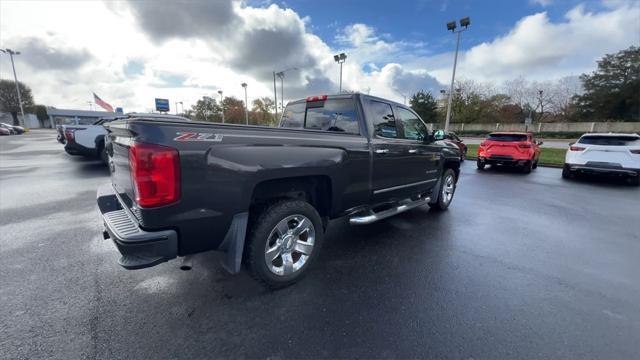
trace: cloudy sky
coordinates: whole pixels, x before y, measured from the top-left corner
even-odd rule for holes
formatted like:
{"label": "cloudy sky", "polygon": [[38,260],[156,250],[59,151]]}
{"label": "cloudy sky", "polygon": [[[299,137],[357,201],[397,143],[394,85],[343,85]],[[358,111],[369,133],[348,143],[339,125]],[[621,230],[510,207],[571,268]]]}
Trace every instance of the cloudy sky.
{"label": "cloudy sky", "polygon": [[[446,21],[471,16],[472,25],[463,33],[457,77],[496,83],[520,76],[533,80],[551,80],[592,71],[599,57],[640,43],[640,1],[506,0],[485,1],[471,0],[335,1],[331,0],[243,1],[220,0],[202,1],[153,1],[107,2],[21,1],[1,0],[0,5],[0,47],[22,51],[15,61],[19,78],[32,88],[36,102],[61,108],[88,109],[94,91],[112,105],[124,107],[125,111],[149,111],[155,97],[169,98],[171,103],[182,101],[188,106],[204,95],[215,96],[220,88],[224,94],[244,98],[241,82],[248,83],[249,101],[258,96],[273,96],[272,71],[293,68],[285,77],[285,99],[291,99],[338,91],[339,69],[332,55],[343,51],[349,55],[344,67],[344,88],[402,101],[402,94],[409,95],[421,89],[437,92],[450,81],[455,37],[445,29]],[[10,61],[3,54],[0,58],[0,77],[12,79]]]}

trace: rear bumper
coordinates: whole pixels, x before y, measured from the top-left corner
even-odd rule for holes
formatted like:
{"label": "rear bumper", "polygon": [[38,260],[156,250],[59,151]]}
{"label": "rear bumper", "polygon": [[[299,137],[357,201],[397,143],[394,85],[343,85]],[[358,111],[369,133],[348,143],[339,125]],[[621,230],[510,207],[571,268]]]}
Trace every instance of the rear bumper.
{"label": "rear bumper", "polygon": [[640,176],[640,168],[625,168],[619,165],[597,164],[587,162],[586,164],[574,164],[566,163],[565,166],[569,171],[591,174],[602,174],[615,175],[628,176],[635,177]]}
{"label": "rear bumper", "polygon": [[89,148],[74,142],[71,142],[67,141],[64,148],[67,153],[71,155],[93,156],[97,156],[97,150],[94,148]]}
{"label": "rear bumper", "polygon": [[166,230],[149,232],[140,228],[137,221],[127,208],[122,206],[111,184],[105,184],[99,187],[97,194],[97,201],[103,220],[105,229],[103,234],[106,239],[112,239],[121,255],[118,263],[123,267],[130,270],[150,267],[177,257],[178,237],[175,230]]}
{"label": "rear bumper", "polygon": [[528,158],[516,157],[509,155],[491,155],[487,157],[482,155],[477,158],[482,162],[488,164],[511,165],[525,165],[530,159]]}

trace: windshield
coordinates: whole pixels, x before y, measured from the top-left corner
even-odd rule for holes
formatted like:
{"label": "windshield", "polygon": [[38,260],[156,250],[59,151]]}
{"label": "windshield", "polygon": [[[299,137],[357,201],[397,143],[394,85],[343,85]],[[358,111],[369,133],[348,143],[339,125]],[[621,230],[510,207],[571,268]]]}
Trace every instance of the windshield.
{"label": "windshield", "polygon": [[640,137],[636,136],[626,136],[624,135],[620,136],[598,135],[590,135],[588,136],[583,136],[578,142],[581,144],[593,145],[612,146],[640,146]]}
{"label": "windshield", "polygon": [[527,141],[527,135],[519,134],[489,134],[487,138],[487,140],[493,141],[510,142],[518,142]]}

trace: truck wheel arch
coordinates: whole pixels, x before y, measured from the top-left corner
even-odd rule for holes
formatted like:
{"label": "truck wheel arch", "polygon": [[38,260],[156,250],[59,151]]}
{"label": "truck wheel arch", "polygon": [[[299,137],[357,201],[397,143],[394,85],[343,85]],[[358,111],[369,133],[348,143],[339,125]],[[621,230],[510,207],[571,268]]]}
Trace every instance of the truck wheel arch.
{"label": "truck wheel arch", "polygon": [[308,176],[281,178],[265,180],[256,184],[253,189],[251,196],[251,208],[261,207],[265,204],[278,199],[286,198],[301,199],[310,203],[318,212],[324,218],[330,216],[333,203],[333,193],[332,182],[329,176],[325,175],[313,175]]}

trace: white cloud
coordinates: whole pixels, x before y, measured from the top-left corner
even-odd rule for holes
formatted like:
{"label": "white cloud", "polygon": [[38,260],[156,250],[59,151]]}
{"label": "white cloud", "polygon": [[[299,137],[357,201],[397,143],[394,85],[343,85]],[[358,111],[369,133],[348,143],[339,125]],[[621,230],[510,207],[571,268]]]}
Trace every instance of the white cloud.
{"label": "white cloud", "polygon": [[547,7],[553,3],[553,0],[531,0],[529,1],[531,4],[538,5],[543,7]]}
{"label": "white cloud", "polygon": [[[553,23],[545,12],[523,17],[510,32],[491,41],[474,46],[467,51],[460,54],[460,61],[457,76],[482,80],[501,81],[521,76],[536,80],[557,79],[569,75],[577,75],[591,71],[595,68],[597,60],[607,53],[613,53],[634,45],[640,45],[640,3],[628,3],[597,13],[587,12],[583,6],[577,6],[566,13],[564,21]],[[443,81],[451,76],[451,63],[443,63],[441,56],[418,60],[412,66],[431,65],[436,78]]]}
{"label": "white cloud", "polygon": [[[421,89],[436,91],[450,78],[453,53],[430,54],[428,44],[392,39],[388,34],[379,34],[371,24],[354,23],[336,31],[335,41],[340,48],[333,48],[311,31],[311,19],[272,3],[228,1],[165,3],[160,7],[153,1],[115,2],[80,2],[70,1],[16,2],[0,1],[0,46],[14,48],[24,53],[15,59],[19,78],[32,87],[37,102],[60,107],[86,108],[93,91],[114,105],[130,110],[144,111],[152,108],[154,97],[166,97],[173,101],[185,101],[185,108],[204,95],[214,95],[221,88],[225,94],[243,98],[242,82],[248,82],[250,98],[272,95],[272,71],[292,67],[300,69],[288,73],[285,82],[285,97],[289,99],[337,91],[338,67],[333,60],[333,54],[344,51],[348,54],[343,80],[345,89],[364,91],[401,101],[403,96]],[[608,0],[602,12],[590,13],[579,7],[572,9],[561,22],[552,22],[544,12],[522,18],[510,32],[461,53],[458,74],[465,78],[500,81],[521,75],[542,80],[591,71],[600,56],[640,43],[639,3]],[[2,55],[0,74],[3,78],[11,78],[9,60]]]}

